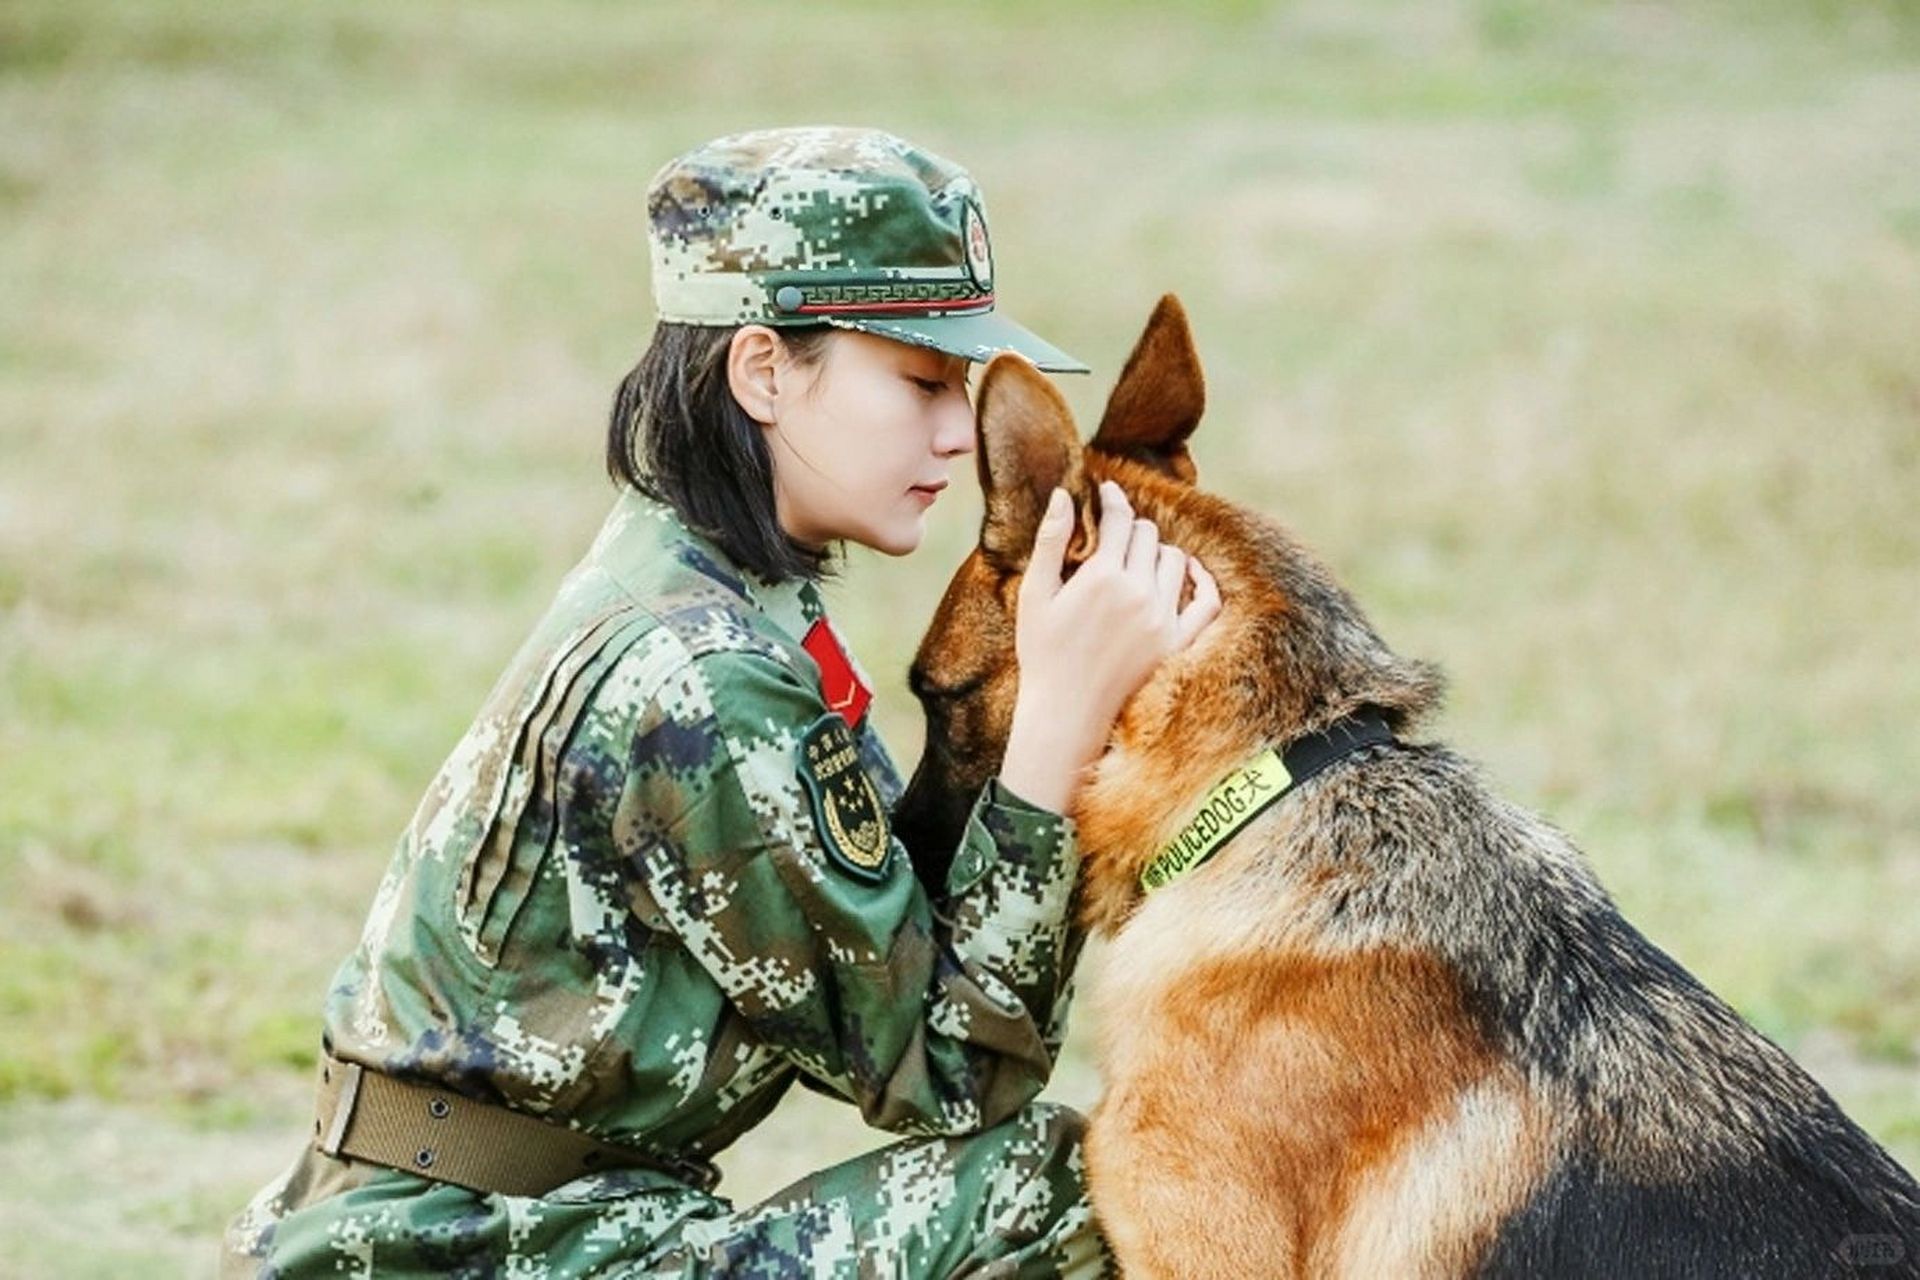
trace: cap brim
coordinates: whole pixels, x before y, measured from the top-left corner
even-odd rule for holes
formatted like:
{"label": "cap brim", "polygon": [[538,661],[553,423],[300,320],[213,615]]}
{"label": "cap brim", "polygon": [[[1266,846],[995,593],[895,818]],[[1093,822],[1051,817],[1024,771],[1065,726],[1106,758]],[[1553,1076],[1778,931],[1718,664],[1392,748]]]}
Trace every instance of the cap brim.
{"label": "cap brim", "polygon": [[832,325],[864,331],[983,362],[1004,351],[1013,351],[1032,361],[1040,370],[1059,373],[1091,373],[1090,367],[1043,340],[1024,327],[993,312],[967,315],[903,318],[856,316],[825,317]]}

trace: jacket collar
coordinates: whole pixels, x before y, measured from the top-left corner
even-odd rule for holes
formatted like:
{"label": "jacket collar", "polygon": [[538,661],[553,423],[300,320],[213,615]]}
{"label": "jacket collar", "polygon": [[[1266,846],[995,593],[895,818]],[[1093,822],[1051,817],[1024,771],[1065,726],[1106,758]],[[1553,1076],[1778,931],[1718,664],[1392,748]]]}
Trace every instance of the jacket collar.
{"label": "jacket collar", "polygon": [[801,576],[774,583],[737,562],[712,539],[689,526],[671,505],[658,500],[624,486],[589,554],[623,579],[638,580],[641,567],[662,554],[675,554],[692,569],[729,590],[766,617],[797,645],[814,622],[827,614],[816,583]]}

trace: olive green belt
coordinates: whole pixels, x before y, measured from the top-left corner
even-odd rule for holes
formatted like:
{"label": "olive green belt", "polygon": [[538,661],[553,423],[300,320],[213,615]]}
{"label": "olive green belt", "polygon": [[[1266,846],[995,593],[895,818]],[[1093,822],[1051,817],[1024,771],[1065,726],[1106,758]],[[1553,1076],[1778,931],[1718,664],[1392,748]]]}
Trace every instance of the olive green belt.
{"label": "olive green belt", "polygon": [[665,1173],[707,1192],[719,1181],[718,1169],[705,1159],[656,1156],[600,1139],[529,1114],[472,1099],[442,1087],[408,1081],[322,1053],[315,1134],[318,1150],[330,1156],[346,1156],[480,1191],[536,1197],[586,1174],[621,1168],[647,1168]]}

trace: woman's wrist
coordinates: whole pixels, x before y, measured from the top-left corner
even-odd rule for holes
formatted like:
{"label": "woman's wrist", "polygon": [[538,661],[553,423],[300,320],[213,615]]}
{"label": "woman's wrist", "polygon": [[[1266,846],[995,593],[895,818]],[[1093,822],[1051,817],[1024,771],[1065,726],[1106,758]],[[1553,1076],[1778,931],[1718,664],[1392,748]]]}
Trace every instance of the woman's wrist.
{"label": "woman's wrist", "polygon": [[1017,701],[999,778],[1007,788],[1031,804],[1065,814],[1079,785],[1084,767],[1097,757],[1103,742],[1094,740],[1077,717],[1055,712],[1030,701]]}

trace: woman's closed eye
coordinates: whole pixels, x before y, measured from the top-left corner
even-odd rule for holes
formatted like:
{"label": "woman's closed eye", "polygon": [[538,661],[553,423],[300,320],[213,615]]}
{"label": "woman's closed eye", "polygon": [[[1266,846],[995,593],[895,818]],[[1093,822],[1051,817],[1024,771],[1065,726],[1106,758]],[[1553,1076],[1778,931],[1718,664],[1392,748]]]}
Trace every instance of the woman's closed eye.
{"label": "woman's closed eye", "polygon": [[948,384],[940,380],[909,376],[908,379],[927,396],[931,397],[947,389]]}

